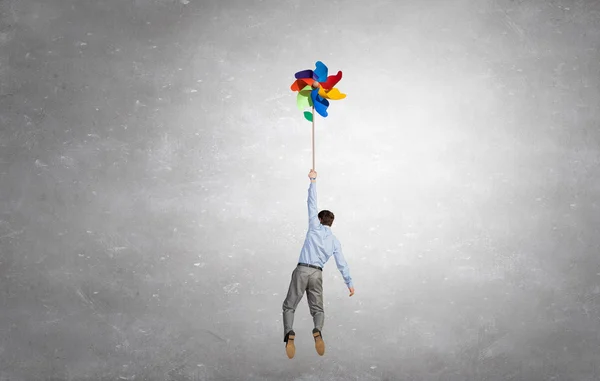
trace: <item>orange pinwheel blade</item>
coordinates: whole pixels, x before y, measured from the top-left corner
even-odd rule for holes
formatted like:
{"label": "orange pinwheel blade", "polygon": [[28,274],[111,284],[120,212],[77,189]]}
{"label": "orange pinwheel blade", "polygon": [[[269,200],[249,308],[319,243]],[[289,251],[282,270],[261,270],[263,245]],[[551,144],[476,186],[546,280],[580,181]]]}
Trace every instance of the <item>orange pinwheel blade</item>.
{"label": "orange pinwheel blade", "polygon": [[315,81],[311,78],[304,78],[300,79],[297,79],[291,86],[291,90],[294,91],[299,91],[307,86],[312,86],[313,82]]}

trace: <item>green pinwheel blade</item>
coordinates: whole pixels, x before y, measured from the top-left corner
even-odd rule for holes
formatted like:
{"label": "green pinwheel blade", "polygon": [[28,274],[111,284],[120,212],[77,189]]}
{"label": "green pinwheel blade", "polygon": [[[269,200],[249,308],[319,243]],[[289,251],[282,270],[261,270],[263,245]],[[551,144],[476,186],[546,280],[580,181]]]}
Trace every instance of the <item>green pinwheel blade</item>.
{"label": "green pinwheel blade", "polygon": [[312,112],[305,111],[304,113],[304,117],[310,122],[314,121],[313,120],[313,116]]}
{"label": "green pinwheel blade", "polygon": [[311,107],[310,104],[309,99],[311,98],[301,95],[303,94],[298,94],[297,97],[297,106],[299,110],[302,110],[306,108]]}
{"label": "green pinwheel blade", "polygon": [[305,86],[303,89],[298,92],[297,99],[297,105],[298,109],[302,110],[306,108],[311,107],[313,103],[311,95],[312,87],[310,86]]}

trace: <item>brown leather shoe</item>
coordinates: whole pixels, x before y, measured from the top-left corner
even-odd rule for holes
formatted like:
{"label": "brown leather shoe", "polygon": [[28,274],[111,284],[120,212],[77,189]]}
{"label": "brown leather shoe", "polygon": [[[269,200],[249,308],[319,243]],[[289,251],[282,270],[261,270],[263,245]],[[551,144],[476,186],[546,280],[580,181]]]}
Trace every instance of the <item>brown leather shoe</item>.
{"label": "brown leather shoe", "polygon": [[294,331],[289,331],[286,337],[286,353],[289,359],[293,358],[295,354],[295,347],[294,343],[295,335]]}
{"label": "brown leather shoe", "polygon": [[313,329],[313,336],[315,340],[315,348],[317,352],[320,356],[323,356],[325,351],[325,344],[320,331],[317,328]]}

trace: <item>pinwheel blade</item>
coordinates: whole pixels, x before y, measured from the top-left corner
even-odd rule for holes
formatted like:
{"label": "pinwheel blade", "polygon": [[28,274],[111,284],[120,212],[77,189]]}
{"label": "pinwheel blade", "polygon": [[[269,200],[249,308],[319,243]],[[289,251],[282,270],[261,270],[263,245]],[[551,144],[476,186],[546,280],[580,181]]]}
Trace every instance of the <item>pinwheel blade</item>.
{"label": "pinwheel blade", "polygon": [[303,110],[309,107],[311,107],[310,104],[310,98],[302,95],[303,94],[298,94],[297,97],[297,106],[299,110]]}
{"label": "pinwheel blade", "polygon": [[310,78],[312,79],[314,74],[312,70],[305,70],[295,73],[295,78],[297,79]]}
{"label": "pinwheel blade", "polygon": [[322,98],[318,95],[319,89],[315,89],[311,92],[311,96],[315,110],[317,113],[323,117],[327,117],[328,113],[327,114],[327,109],[329,105],[329,103],[327,99]]}
{"label": "pinwheel blade", "polygon": [[303,78],[301,79],[297,79],[290,87],[292,91],[299,91],[305,87],[308,86],[312,86],[313,82],[315,81],[311,78]]}
{"label": "pinwheel blade", "polygon": [[327,91],[322,88],[320,88],[318,93],[322,98],[334,100],[340,100],[345,98],[346,94],[341,93],[337,88],[334,88],[328,91]]}
{"label": "pinwheel blade", "polygon": [[321,83],[321,87],[322,87],[328,90],[332,89],[342,78],[342,72],[340,71],[339,70],[337,74],[332,76],[328,76],[326,81]]}
{"label": "pinwheel blade", "polygon": [[308,107],[312,107],[313,102],[311,97],[312,87],[310,86],[306,86],[300,91],[299,92],[297,96],[297,105],[298,109],[302,110]]}
{"label": "pinwheel blade", "polygon": [[317,61],[315,65],[316,69],[314,70],[312,78],[317,81],[319,82],[323,82],[327,81],[328,69],[326,65],[320,61]]}

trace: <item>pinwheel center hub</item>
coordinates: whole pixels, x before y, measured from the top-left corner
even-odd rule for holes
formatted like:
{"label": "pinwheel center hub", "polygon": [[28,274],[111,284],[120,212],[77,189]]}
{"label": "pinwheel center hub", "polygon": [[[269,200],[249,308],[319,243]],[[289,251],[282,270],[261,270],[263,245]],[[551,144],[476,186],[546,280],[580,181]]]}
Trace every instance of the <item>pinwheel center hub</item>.
{"label": "pinwheel center hub", "polygon": [[315,80],[312,84],[312,87],[317,88],[321,87],[320,86],[320,83],[316,81]]}

